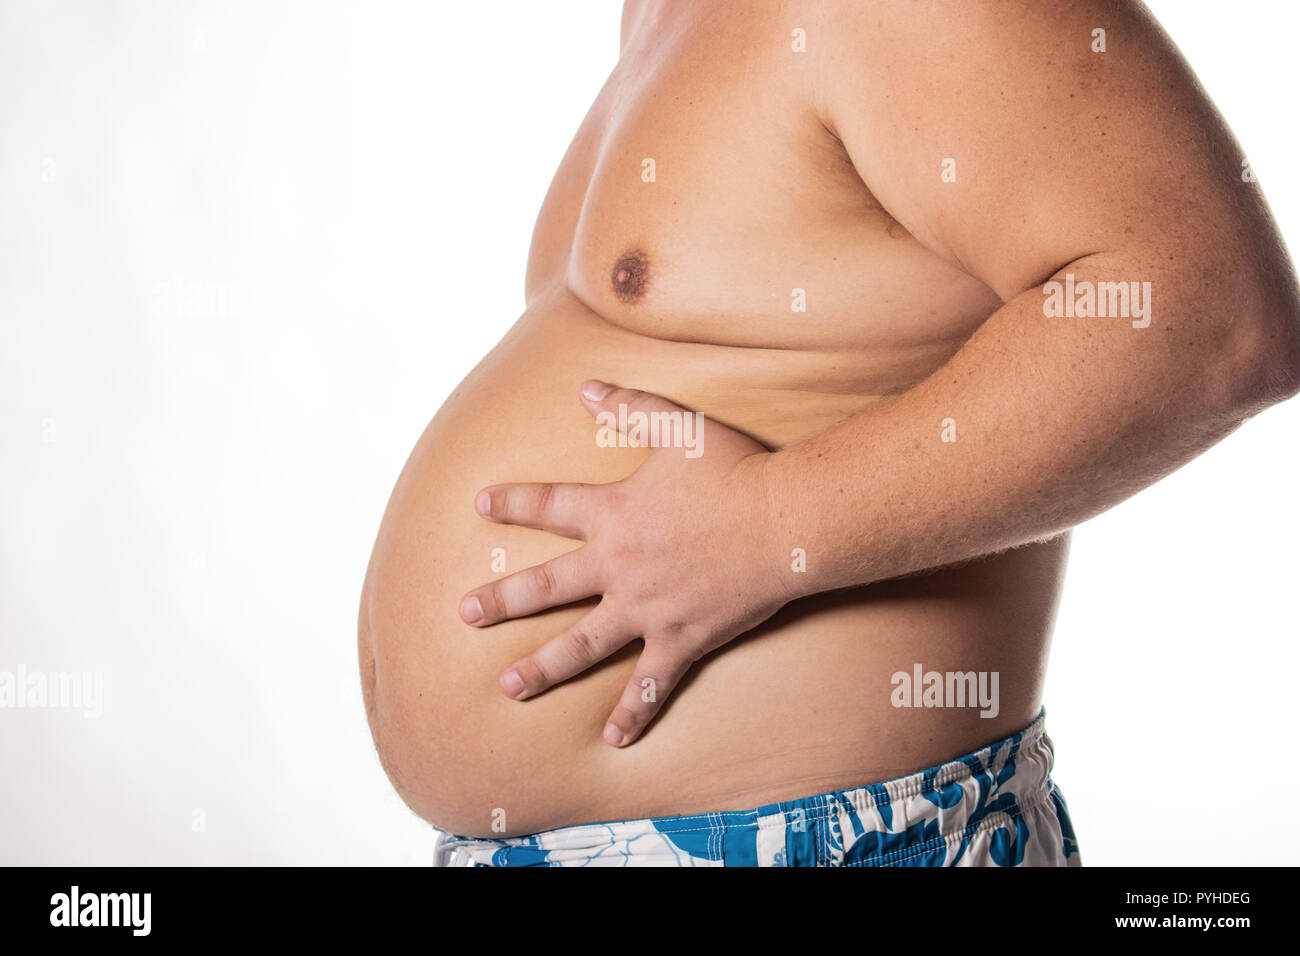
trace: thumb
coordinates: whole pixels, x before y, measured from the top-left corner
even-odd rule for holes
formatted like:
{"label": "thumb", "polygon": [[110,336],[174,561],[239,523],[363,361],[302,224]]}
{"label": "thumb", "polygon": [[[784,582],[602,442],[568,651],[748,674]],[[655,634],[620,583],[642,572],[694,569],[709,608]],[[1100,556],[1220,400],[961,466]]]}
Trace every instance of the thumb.
{"label": "thumb", "polygon": [[601,425],[626,436],[635,443],[644,447],[663,447],[674,443],[670,440],[674,433],[680,437],[684,426],[695,433],[695,422],[685,420],[695,418],[692,413],[660,396],[640,390],[621,388],[596,380],[584,382],[581,391],[583,404]]}
{"label": "thumb", "polygon": [[684,411],[681,407],[658,395],[640,390],[619,387],[597,380],[589,380],[582,385],[581,392],[583,403],[594,415],[603,410],[617,413],[619,405],[626,405],[630,411]]}

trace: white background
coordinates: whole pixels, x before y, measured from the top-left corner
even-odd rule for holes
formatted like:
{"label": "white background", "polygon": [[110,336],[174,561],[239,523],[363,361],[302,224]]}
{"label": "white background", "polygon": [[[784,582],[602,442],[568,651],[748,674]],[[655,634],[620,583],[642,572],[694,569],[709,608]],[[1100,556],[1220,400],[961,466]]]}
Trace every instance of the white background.
{"label": "white background", "polygon": [[[556,3],[0,2],[0,671],[100,671],[105,680],[104,716],[93,720],[71,710],[0,710],[0,863],[427,863],[432,834],[395,796],[374,755],[360,699],[355,650],[356,601],[372,541],[394,478],[428,417],[520,313],[528,235],[552,172],[617,55],[619,7],[613,0]],[[1269,411],[1177,474],[1078,531],[1045,697],[1063,786],[1088,864],[1300,862],[1300,762],[1293,760],[1298,664],[1294,548],[1300,402]],[[1293,3],[1164,1],[1153,5],[1239,136],[1294,250],[1300,250]]]}

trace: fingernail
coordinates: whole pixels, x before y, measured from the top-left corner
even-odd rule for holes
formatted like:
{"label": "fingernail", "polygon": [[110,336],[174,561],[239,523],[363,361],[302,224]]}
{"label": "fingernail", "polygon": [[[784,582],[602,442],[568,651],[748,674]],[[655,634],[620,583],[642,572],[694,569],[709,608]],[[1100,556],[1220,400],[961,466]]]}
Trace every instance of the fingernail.
{"label": "fingernail", "polygon": [[480,600],[475,596],[470,595],[464,598],[461,603],[459,610],[463,620],[467,623],[473,624],[481,620],[484,616],[482,606]]}
{"label": "fingernail", "polygon": [[603,736],[605,741],[612,746],[618,747],[624,743],[625,736],[622,730],[612,723],[608,723],[605,728]]}
{"label": "fingernail", "polygon": [[592,380],[585,383],[582,387],[582,393],[589,401],[599,401],[605,398],[613,388],[612,385],[596,380]]}
{"label": "fingernail", "polygon": [[475,509],[481,516],[488,516],[490,513],[490,505],[491,497],[488,491],[482,491],[476,496],[475,503]]}
{"label": "fingernail", "polygon": [[516,671],[510,670],[505,673],[500,679],[499,683],[502,689],[509,697],[516,698],[524,692],[525,686],[523,681]]}

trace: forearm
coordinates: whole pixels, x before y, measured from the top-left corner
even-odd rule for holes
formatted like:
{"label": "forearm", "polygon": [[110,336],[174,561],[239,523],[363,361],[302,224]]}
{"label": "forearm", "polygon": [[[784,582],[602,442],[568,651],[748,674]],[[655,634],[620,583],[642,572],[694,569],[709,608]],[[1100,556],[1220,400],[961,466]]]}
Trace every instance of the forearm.
{"label": "forearm", "polygon": [[[1169,276],[1153,283],[1154,319],[1147,328],[1134,328],[1129,319],[1044,317],[1042,287],[1032,288],[1000,308],[942,368],[914,388],[814,438],[768,457],[765,473],[777,557],[804,549],[807,572],[790,576],[793,595],[859,585],[973,558],[1055,535],[1121,501],[1206,449],[1275,397],[1293,390],[1288,369],[1269,358],[1294,353],[1285,333],[1252,318],[1262,309],[1263,296],[1230,305]],[[1056,275],[1097,282],[1143,274],[1131,261],[1100,254],[1074,262]]]}

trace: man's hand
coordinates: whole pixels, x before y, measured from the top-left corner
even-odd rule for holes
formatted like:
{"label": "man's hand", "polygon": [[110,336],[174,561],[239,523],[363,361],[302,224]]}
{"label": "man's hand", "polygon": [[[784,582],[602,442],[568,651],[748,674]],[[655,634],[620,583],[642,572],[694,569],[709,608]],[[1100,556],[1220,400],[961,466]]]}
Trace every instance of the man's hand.
{"label": "man's hand", "polygon": [[661,444],[629,478],[612,484],[503,484],[479,492],[475,510],[494,521],[540,529],[587,542],[583,547],[470,592],[461,602],[460,614],[467,623],[483,627],[601,594],[601,603],[573,626],[506,670],[498,681],[504,693],[517,700],[529,698],[584,671],[637,638],[645,640],[637,667],[603,732],[605,741],[619,747],[636,740],[694,661],[770,617],[789,600],[782,549],[771,542],[770,501],[763,477],[767,451],[757,442],[717,423],[700,419],[657,396],[591,381],[582,386],[582,402],[593,415],[608,413],[618,422],[620,405],[634,424],[638,413],[677,413],[689,428],[703,421],[694,437],[702,454]]}

